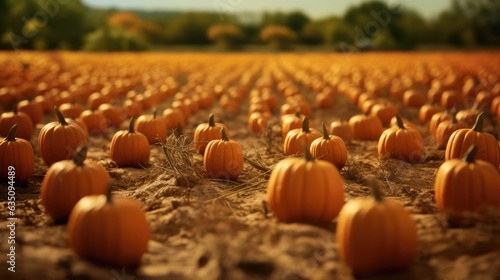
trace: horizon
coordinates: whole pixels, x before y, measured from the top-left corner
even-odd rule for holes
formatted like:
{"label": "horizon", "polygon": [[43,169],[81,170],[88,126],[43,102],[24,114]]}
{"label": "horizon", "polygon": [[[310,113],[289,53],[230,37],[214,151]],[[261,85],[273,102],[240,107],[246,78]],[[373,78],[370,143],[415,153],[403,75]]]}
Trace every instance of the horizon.
{"label": "horizon", "polygon": [[[263,0],[199,0],[183,1],[175,0],[171,1],[153,0],[145,0],[141,1],[129,0],[82,0],[83,3],[94,8],[129,10],[152,12],[174,11],[178,12],[199,11],[211,11],[216,13],[220,12],[232,14],[258,13],[269,12],[281,12],[302,11],[310,17],[314,19],[322,18],[334,15],[338,16],[343,14],[351,7],[367,1],[363,0],[340,0],[333,2],[318,4],[325,1],[319,0],[310,0],[306,2],[299,0],[275,0],[272,2],[266,2]],[[423,0],[419,1],[403,0],[382,1],[390,5],[401,4],[405,7],[416,11],[423,17],[428,19],[438,16],[439,13],[451,7],[451,0]]]}

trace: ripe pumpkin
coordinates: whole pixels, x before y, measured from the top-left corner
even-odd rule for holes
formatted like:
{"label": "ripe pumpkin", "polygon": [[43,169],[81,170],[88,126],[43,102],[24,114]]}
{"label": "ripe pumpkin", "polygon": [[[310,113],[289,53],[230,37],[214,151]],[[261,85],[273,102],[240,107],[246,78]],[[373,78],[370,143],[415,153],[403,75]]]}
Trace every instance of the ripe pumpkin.
{"label": "ripe pumpkin", "polygon": [[187,121],[183,114],[179,109],[173,108],[168,108],[163,111],[162,116],[165,118],[167,127],[169,131],[172,130],[180,130],[186,125]]}
{"label": "ripe pumpkin", "polygon": [[194,141],[193,139],[195,149],[201,154],[204,154],[207,146],[210,141],[214,140],[218,140],[222,138],[221,132],[221,128],[224,128],[227,138],[230,138],[229,132],[227,126],[221,123],[216,123],[214,119],[214,113],[209,115],[208,123],[204,123],[197,126],[194,133]]}
{"label": "ripe pumpkin", "polygon": [[144,115],[138,118],[135,124],[135,130],[145,135],[148,140],[149,144],[154,144],[160,141],[164,141],[167,137],[167,128],[165,119],[161,117],[156,116],[157,112],[158,111],[154,110],[153,115]]}
{"label": "ripe pumpkin", "polygon": [[447,111],[443,111],[445,112],[439,112],[434,114],[431,118],[429,124],[429,134],[432,136],[434,136],[436,132],[438,125],[442,122],[446,120],[450,120],[452,119],[452,115]]}
{"label": "ripe pumpkin", "polygon": [[130,121],[128,130],[121,130],[115,133],[110,144],[110,158],[120,167],[143,167],[148,164],[150,155],[150,148],[148,140],[144,134],[135,131],[134,127],[136,119],[132,118]]}
{"label": "ripe pumpkin", "polygon": [[282,135],[284,139],[285,138],[287,133],[291,130],[299,128],[301,128],[303,122],[304,116],[300,114],[300,111],[296,111],[295,113],[291,114],[286,114],[281,116],[280,119],[282,131]]}
{"label": "ripe pumpkin", "polygon": [[369,114],[376,117],[380,119],[383,125],[385,125],[389,124],[391,119],[397,114],[399,110],[393,103],[389,102],[383,102],[375,104],[371,107],[370,112]]}
{"label": "ripe pumpkin", "polygon": [[46,124],[41,130],[38,139],[38,146],[39,152],[44,162],[49,166],[58,161],[69,159],[73,158],[73,153],[79,146],[87,143],[87,138],[82,128],[77,124],[73,122],[67,122],[62,114],[58,109],[56,105],[54,108],[58,121]]}
{"label": "ripe pumpkin", "polygon": [[434,104],[425,104],[419,109],[418,118],[421,124],[424,125],[428,123],[431,119],[433,115],[444,110],[440,105]]}
{"label": "ripe pumpkin", "polygon": [[75,205],[68,219],[67,232],[69,245],[75,253],[83,259],[117,267],[139,266],[142,256],[147,250],[151,233],[150,226],[146,218],[145,212],[137,202],[128,198],[116,197],[111,197],[111,187],[109,187],[106,195],[92,195],[84,197]]}
{"label": "ripe pumpkin", "polygon": [[455,158],[460,158],[467,150],[471,145],[476,144],[478,145],[478,149],[476,158],[490,162],[494,166],[498,168],[500,164],[500,147],[495,137],[489,133],[483,132],[483,126],[484,112],[481,112],[477,118],[474,126],[470,129],[457,129],[450,137],[446,147],[445,160],[449,160]]}
{"label": "ripe pumpkin", "polygon": [[102,112],[101,111],[93,110],[84,110],[80,115],[80,119],[86,124],[88,131],[89,135],[101,134],[105,131],[108,125],[107,124],[106,118]]}
{"label": "ripe pumpkin", "polygon": [[302,146],[304,157],[289,157],[279,162],[275,167],[271,173],[267,187],[267,202],[270,209],[280,221],[287,222],[300,222],[325,225],[337,216],[344,203],[344,184],[337,168],[333,165],[325,161],[319,160],[314,160],[307,146]]}
{"label": "ripe pumpkin", "polygon": [[17,104],[17,108],[18,112],[22,112],[27,114],[31,119],[33,124],[35,125],[41,122],[43,115],[43,109],[41,104],[35,102],[31,102],[27,100],[23,100]]}
{"label": "ripe pumpkin", "polygon": [[379,156],[389,155],[390,157],[406,161],[411,163],[420,161],[422,157],[424,148],[422,136],[420,134],[416,129],[405,127],[399,115],[396,115],[397,121],[397,126],[386,129],[381,136],[378,143],[378,152]]}
{"label": "ripe pumpkin", "polygon": [[206,147],[203,161],[206,172],[212,178],[236,180],[241,173],[243,168],[243,162],[244,160],[242,147],[238,142],[229,139],[225,131],[225,127],[221,127],[221,140],[211,140]]}
{"label": "ripe pumpkin", "polygon": [[500,209],[500,176],[498,173],[498,166],[494,166],[490,163],[486,161],[477,159],[476,155],[479,150],[479,145],[472,145],[461,159],[454,158],[444,162],[439,168],[436,175],[434,190],[435,190],[435,200],[439,209],[447,215],[449,222],[458,222],[461,220],[466,221],[471,218],[471,214],[480,214],[490,208]]}
{"label": "ripe pumpkin", "polygon": [[378,140],[381,135],[383,131],[383,125],[379,118],[372,116],[368,116],[364,114],[360,114],[351,117],[348,122],[350,127],[353,134],[353,138],[356,140],[361,140],[374,141]]}
{"label": "ripe pumpkin", "polygon": [[384,199],[377,186],[372,185],[372,196],[357,198],[350,201],[340,211],[337,221],[336,238],[339,253],[344,262],[352,269],[355,274],[362,276],[372,275],[383,271],[403,268],[411,264],[417,253],[417,228],[410,214],[399,204],[391,200]]}
{"label": "ripe pumpkin", "polygon": [[426,96],[423,92],[416,90],[410,89],[412,90],[407,90],[403,95],[403,100],[402,98],[403,104],[407,107],[412,107],[417,108],[421,107],[425,104],[426,100]]}
{"label": "ripe pumpkin", "polygon": [[340,170],[343,168],[347,160],[347,149],[344,142],[339,136],[329,135],[325,125],[323,124],[323,137],[315,139],[310,146],[310,152],[313,157],[318,159],[323,160],[330,162],[336,166]]}
{"label": "ripe pumpkin", "polygon": [[[0,158],[2,159],[0,163],[0,179],[7,179],[13,176],[9,176],[9,171],[15,172],[14,181],[17,182],[21,182],[25,183],[29,181],[34,171],[34,152],[30,142],[24,139],[15,137],[19,126],[15,123],[9,131],[6,137],[0,143]],[[13,170],[9,170],[9,165],[15,169]]]}
{"label": "ripe pumpkin", "polygon": [[459,122],[456,118],[455,115],[451,114],[452,118],[451,120],[446,120],[440,123],[437,128],[434,137],[436,141],[436,147],[439,149],[445,149],[449,139],[452,133],[459,129],[467,128],[467,124],[463,122]]}
{"label": "ripe pumpkin", "polygon": [[125,120],[125,114],[126,114],[123,108],[119,106],[110,104],[108,103],[104,103],[106,104],[101,104],[98,108],[98,110],[102,112],[106,118],[107,122],[111,125],[116,127],[120,127],[121,123]]}
{"label": "ripe pumpkin", "polygon": [[258,112],[253,112],[248,118],[248,126],[249,130],[253,132],[258,133],[265,131],[267,127],[268,123],[272,116],[271,113],[265,112],[262,113]]}
{"label": "ripe pumpkin", "polygon": [[323,135],[319,131],[313,128],[311,130],[309,127],[309,117],[304,117],[302,124],[302,128],[293,129],[288,132],[284,140],[284,155],[298,155],[302,154],[304,149],[302,145],[305,144],[308,149],[314,140],[321,137]]}
{"label": "ripe pumpkin", "polygon": [[59,109],[64,116],[68,118],[78,118],[80,115],[84,110],[83,106],[77,103],[64,103],[59,106]]}
{"label": "ripe pumpkin", "polygon": [[17,112],[17,106],[14,106],[13,112],[5,112],[0,115],[0,136],[7,136],[10,130],[14,124],[18,124],[17,132],[16,136],[29,141],[34,133],[34,126],[32,121],[30,117],[26,114],[22,112]]}
{"label": "ripe pumpkin", "polygon": [[347,121],[333,121],[330,125],[330,130],[331,134],[340,137],[344,142],[345,143],[349,143],[352,141],[353,137],[351,129]]}
{"label": "ripe pumpkin", "polygon": [[108,185],[111,179],[106,170],[102,165],[90,160],[85,160],[88,148],[85,144],[76,150],[73,160],[65,160],[54,163],[48,170],[42,182],[40,195],[43,206],[44,205],[46,213],[50,215],[54,221],[58,223],[66,221],[75,204],[84,196],[98,194],[105,194]]}

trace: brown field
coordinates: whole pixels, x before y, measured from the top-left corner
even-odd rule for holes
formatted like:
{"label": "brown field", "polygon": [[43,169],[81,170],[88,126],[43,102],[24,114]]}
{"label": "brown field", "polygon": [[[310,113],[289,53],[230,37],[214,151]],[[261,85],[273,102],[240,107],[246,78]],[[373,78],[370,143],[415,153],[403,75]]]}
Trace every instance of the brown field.
{"label": "brown field", "polygon": [[[27,185],[16,185],[16,273],[11,273],[6,269],[7,239],[7,183],[0,182],[0,279],[346,279],[354,279],[351,271],[339,257],[335,237],[336,219],[326,226],[279,222],[266,207],[266,186],[270,171],[262,171],[246,162],[241,175],[236,181],[210,179],[204,172],[202,155],[197,154],[192,145],[194,129],[212,113],[229,128],[231,138],[242,145],[245,156],[262,167],[272,169],[284,156],[279,122],[280,106],[285,103],[284,89],[293,87],[310,106],[312,127],[319,129],[322,121],[327,125],[337,119],[347,120],[362,111],[355,102],[355,89],[389,101],[396,105],[401,116],[414,123],[424,139],[424,158],[413,164],[377,156],[377,141],[354,141],[347,143],[348,162],[340,172],[344,181],[346,200],[369,195],[370,190],[363,180],[371,173],[384,183],[383,194],[405,207],[417,224],[419,245],[417,257],[408,269],[379,275],[368,279],[500,279],[500,221],[488,223],[479,222],[468,228],[450,228],[443,214],[438,211],[434,199],[434,181],[437,168],[444,162],[444,150],[438,150],[426,124],[418,122],[419,107],[408,107],[394,91],[392,85],[399,83],[402,90],[415,89],[423,91],[427,103],[429,89],[438,80],[443,88],[462,92],[468,78],[476,82],[478,90],[500,95],[500,53],[394,53],[332,54],[296,53],[278,54],[240,54],[164,53],[123,54],[45,53],[0,53],[0,83],[3,112],[9,111],[15,99],[29,99],[39,95],[50,96],[56,105],[60,98],[69,96],[65,102],[81,103],[86,109],[88,96],[96,91],[106,92],[112,97],[110,102],[120,106],[128,99],[141,100],[144,96],[144,112],[149,114],[154,106],[161,111],[170,107],[178,92],[184,92],[187,97],[209,95],[216,98],[206,109],[190,110],[187,123],[183,129],[161,141],[174,158],[174,168],[170,165],[160,143],[151,146],[150,164],[141,168],[118,168],[109,157],[110,141],[115,132],[128,126],[128,116],[124,116],[120,127],[108,127],[104,133],[91,133],[87,158],[97,161],[105,167],[114,182],[115,195],[134,199],[144,207],[152,232],[147,251],[137,269],[114,268],[81,260],[68,246],[66,224],[55,224],[45,212],[40,199],[40,186],[48,167],[39,156],[37,145],[38,134],[43,125],[56,119],[51,111],[46,112],[30,140],[35,151],[35,173]],[[267,125],[260,134],[248,130],[248,111],[253,90],[270,92],[278,102]],[[333,107],[322,109],[316,107],[315,96],[325,88],[332,89]],[[496,136],[498,111],[490,114],[485,129]],[[463,95],[462,109],[471,107],[477,92]],[[236,100],[237,107],[221,107],[225,94]],[[134,98],[126,93],[135,90]],[[483,109],[489,112],[489,102]]]}

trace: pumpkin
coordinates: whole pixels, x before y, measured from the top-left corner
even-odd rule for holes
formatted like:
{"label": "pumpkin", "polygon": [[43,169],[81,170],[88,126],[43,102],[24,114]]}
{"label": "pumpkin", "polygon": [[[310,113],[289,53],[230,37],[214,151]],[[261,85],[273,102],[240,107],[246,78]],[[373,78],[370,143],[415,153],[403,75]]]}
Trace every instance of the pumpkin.
{"label": "pumpkin", "polygon": [[396,114],[397,126],[386,129],[379,138],[378,145],[378,153],[380,157],[387,155],[392,158],[403,160],[410,163],[417,162],[422,158],[424,145],[422,137],[418,131],[418,130],[411,128],[406,128],[403,123],[402,119]]}
{"label": "pumpkin", "polygon": [[403,95],[403,100],[402,98],[403,103],[406,107],[410,107],[417,108],[421,107],[425,104],[426,100],[426,96],[423,92],[416,90],[410,89],[412,90],[407,90]]}
{"label": "pumpkin", "polygon": [[315,139],[310,146],[310,152],[313,157],[318,159],[323,160],[330,162],[336,166],[340,170],[343,168],[347,160],[347,149],[344,142],[339,136],[329,135],[326,127],[323,122],[322,126],[323,128],[323,137]]}
{"label": "pumpkin", "polygon": [[[0,158],[2,159],[0,163],[0,179],[15,178],[8,181],[20,182],[27,183],[32,176],[34,171],[34,152],[30,142],[24,139],[15,137],[19,126],[15,123],[9,131],[6,137],[0,143]],[[14,172],[14,176],[12,176],[12,172]]]}
{"label": "pumpkin", "polygon": [[301,128],[303,122],[304,116],[301,115],[299,110],[292,114],[286,114],[281,116],[280,119],[282,134],[282,135],[284,139],[289,131],[294,129]]}
{"label": "pumpkin", "polygon": [[347,203],[340,212],[337,219],[336,238],[340,257],[353,271],[356,275],[365,276],[372,275],[384,271],[403,268],[411,264],[416,255],[418,242],[416,225],[411,216],[402,206],[393,200],[385,199],[376,185],[372,182],[372,196],[356,198]]}
{"label": "pumpkin", "polygon": [[333,107],[334,103],[334,97],[329,94],[325,93],[321,92],[323,93],[318,93],[315,97],[315,103],[318,108],[323,109],[327,109]]}
{"label": "pumpkin", "polygon": [[337,216],[344,203],[344,184],[337,168],[331,163],[321,160],[314,160],[307,146],[302,145],[304,157],[290,157],[280,161],[272,171],[269,180],[266,191],[267,195],[267,201],[269,208],[280,221],[287,222],[300,222],[325,225]]}
{"label": "pumpkin", "polygon": [[150,155],[150,148],[148,139],[144,134],[135,131],[134,126],[137,118],[132,118],[130,121],[128,130],[121,130],[115,133],[110,144],[110,158],[120,167],[143,167],[148,164]]}
{"label": "pumpkin", "polygon": [[478,159],[484,160],[489,162],[497,168],[500,166],[500,147],[495,137],[489,133],[483,132],[483,126],[484,112],[481,112],[477,118],[475,123],[472,129],[457,129],[450,137],[446,147],[445,160],[449,160],[455,158],[460,158],[467,150],[471,145],[476,144],[478,145],[478,149],[476,157]]}
{"label": "pumpkin", "polygon": [[443,111],[445,112],[439,112],[434,114],[431,118],[429,124],[429,134],[432,136],[434,136],[436,132],[438,125],[442,122],[446,120],[451,120],[452,118],[452,114],[451,114],[447,111]]}
{"label": "pumpkin", "polygon": [[123,105],[125,109],[125,112],[128,118],[136,117],[135,118],[142,116],[143,110],[141,103],[137,102],[134,101],[129,99],[129,100],[124,101]]}
{"label": "pumpkin", "polygon": [[419,109],[418,118],[421,124],[424,125],[428,123],[431,119],[433,115],[444,110],[440,105],[434,104],[425,104]]}
{"label": "pumpkin", "polygon": [[108,103],[104,103],[106,104],[101,104],[98,108],[98,110],[102,112],[104,115],[106,119],[109,124],[116,127],[120,127],[121,123],[125,120],[125,114],[126,116],[124,109],[119,106],[110,104]]}
{"label": "pumpkin", "polygon": [[59,106],[59,109],[64,116],[68,118],[78,118],[80,115],[84,110],[83,106],[77,103],[64,103]]}
{"label": "pumpkin", "polygon": [[208,123],[204,123],[197,126],[194,133],[194,138],[193,140],[195,149],[201,154],[204,154],[206,147],[210,141],[214,140],[218,140],[222,138],[221,132],[221,128],[225,129],[226,136],[229,138],[230,137],[229,132],[227,128],[224,124],[220,123],[216,123],[214,119],[214,113],[209,115]]}
{"label": "pumpkin", "polygon": [[441,100],[441,105],[447,109],[450,109],[454,107],[458,108],[459,107],[463,106],[464,99],[462,95],[458,92],[454,90],[447,90],[442,93]]}
{"label": "pumpkin", "polygon": [[87,138],[82,128],[73,122],[67,122],[62,114],[58,109],[56,105],[54,108],[58,121],[47,123],[41,130],[38,137],[38,146],[39,152],[44,162],[49,166],[58,161],[69,159],[71,159],[75,150],[81,145],[85,144],[87,142]]}
{"label": "pumpkin", "polygon": [[84,197],[75,205],[68,219],[67,231],[69,246],[77,255],[83,259],[117,267],[139,266],[142,255],[147,252],[148,244],[151,234],[151,230],[144,211],[140,205],[135,201],[129,198],[115,197],[111,197],[111,188],[108,188],[107,195],[92,195]]}
{"label": "pumpkin", "polygon": [[43,115],[43,108],[40,104],[35,102],[31,102],[27,100],[23,100],[17,104],[17,111],[25,113],[29,116],[33,123],[35,125],[41,122]]}
{"label": "pumpkin", "polygon": [[89,134],[88,132],[88,128],[86,124],[82,119],[78,118],[65,118],[65,119],[68,123],[72,122],[76,124],[81,128],[84,133],[86,138],[88,138]]}
{"label": "pumpkin", "polygon": [[[402,122],[403,123],[405,127],[410,128],[417,129],[417,126],[413,123],[407,119],[402,117],[400,117]],[[390,120],[389,127],[399,126],[398,125],[397,116],[395,116]]]}
{"label": "pumpkin", "polygon": [[473,145],[468,148],[465,154],[461,159],[455,158],[444,162],[437,170],[434,188],[435,201],[439,209],[446,214],[448,220],[451,224],[461,222],[468,223],[472,215],[485,213],[490,208],[500,209],[500,176],[498,173],[498,166],[483,160],[477,159],[478,145]]}
{"label": "pumpkin", "polygon": [[383,125],[385,125],[389,124],[391,119],[397,114],[399,110],[393,103],[387,102],[381,102],[383,103],[378,103],[372,106],[370,110],[369,114],[376,117],[380,119]]}
{"label": "pumpkin", "polygon": [[459,129],[467,128],[467,124],[463,122],[459,122],[456,118],[455,115],[451,114],[452,118],[451,120],[446,120],[440,123],[437,128],[434,137],[436,141],[436,147],[439,149],[445,149],[449,139],[452,133]]}
{"label": "pumpkin", "polygon": [[32,121],[30,117],[26,114],[22,112],[17,112],[17,106],[14,106],[13,112],[8,112],[0,114],[0,136],[7,136],[10,130],[14,124],[18,124],[17,132],[16,136],[29,141],[34,133],[34,126]]}
{"label": "pumpkin", "polygon": [[76,150],[73,160],[65,160],[54,163],[48,170],[42,182],[41,186],[40,195],[41,201],[45,208],[46,213],[57,223],[65,222],[68,218],[75,204],[84,196],[98,194],[105,194],[110,178],[105,168],[99,163],[89,160],[85,160],[88,148],[85,144]]}
{"label": "pumpkin", "polygon": [[172,108],[168,108],[163,111],[162,115],[165,119],[168,130],[180,130],[185,126],[187,122],[186,119],[183,114],[179,109]]}
{"label": "pumpkin", "polygon": [[351,142],[353,138],[351,129],[347,121],[333,121],[330,125],[330,133],[333,135],[340,137],[344,142],[345,143],[349,143]]}
{"label": "pumpkin", "polygon": [[379,118],[372,116],[368,116],[364,114],[360,114],[351,117],[348,122],[350,127],[353,134],[353,138],[356,140],[366,140],[371,141],[378,140],[381,135],[383,131],[383,125]]}
{"label": "pumpkin", "polygon": [[311,130],[309,127],[309,117],[304,117],[302,124],[302,128],[293,129],[288,132],[284,140],[284,155],[298,155],[303,153],[303,145],[305,144],[308,149],[309,149],[311,143],[316,139],[321,137],[323,135],[319,131],[313,128]]}
{"label": "pumpkin", "polygon": [[262,113],[258,112],[253,112],[248,118],[248,129],[253,132],[258,133],[265,131],[267,127],[268,123],[272,116],[271,114],[266,112]]}
{"label": "pumpkin", "polygon": [[474,104],[471,108],[467,109],[463,109],[457,112],[455,116],[458,122],[462,123],[466,123],[468,126],[472,126],[477,118],[477,116],[482,112],[477,108],[479,107],[479,103],[474,103]]}
{"label": "pumpkin", "polygon": [[110,102],[110,98],[106,95],[103,94],[99,92],[94,92],[96,93],[93,93],[89,96],[87,101],[88,107],[92,110],[96,110],[98,109],[100,105]]}
{"label": "pumpkin", "polygon": [[88,131],[89,135],[101,134],[105,131],[107,127],[107,123],[105,115],[100,111],[92,110],[84,110],[80,115],[80,119],[86,124]]}
{"label": "pumpkin", "polygon": [[165,119],[161,117],[156,117],[158,111],[154,110],[153,115],[144,115],[138,118],[135,123],[135,130],[145,135],[148,140],[149,144],[154,144],[163,141],[167,138],[167,134],[168,130],[167,128]]}
{"label": "pumpkin", "polygon": [[238,142],[229,139],[227,135],[224,126],[221,129],[221,139],[210,141],[206,147],[203,160],[204,167],[209,177],[219,179],[225,179],[236,180],[241,173],[243,168],[243,160],[244,160],[242,147]]}

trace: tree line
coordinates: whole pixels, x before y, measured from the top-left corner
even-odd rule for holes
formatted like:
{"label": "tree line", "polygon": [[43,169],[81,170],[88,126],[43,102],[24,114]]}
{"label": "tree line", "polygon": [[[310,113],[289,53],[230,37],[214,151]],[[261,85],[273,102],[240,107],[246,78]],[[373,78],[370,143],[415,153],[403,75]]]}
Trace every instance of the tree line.
{"label": "tree line", "polygon": [[291,48],[295,45],[325,46],[339,50],[409,50],[423,47],[488,48],[500,46],[500,0],[450,0],[450,7],[433,18],[425,17],[413,10],[403,6],[392,6],[382,1],[368,1],[350,7],[343,15],[314,19],[302,11],[255,14],[223,14],[216,12],[167,12],[123,11],[112,9],[97,9],[85,6],[80,0],[23,0],[0,0],[0,49],[29,49],[44,50],[61,49],[99,51],[145,50],[154,46],[185,45],[207,45],[214,44],[222,49],[239,48],[245,45],[267,44],[275,48]]}

